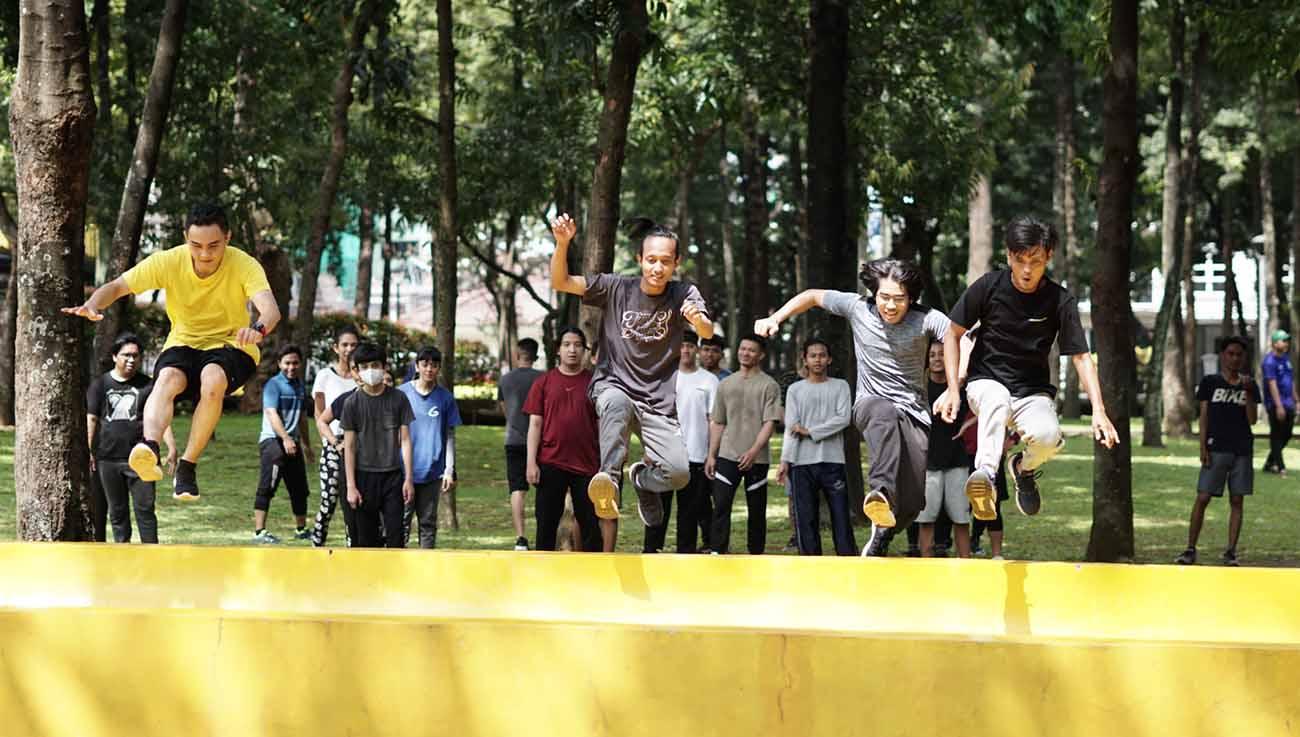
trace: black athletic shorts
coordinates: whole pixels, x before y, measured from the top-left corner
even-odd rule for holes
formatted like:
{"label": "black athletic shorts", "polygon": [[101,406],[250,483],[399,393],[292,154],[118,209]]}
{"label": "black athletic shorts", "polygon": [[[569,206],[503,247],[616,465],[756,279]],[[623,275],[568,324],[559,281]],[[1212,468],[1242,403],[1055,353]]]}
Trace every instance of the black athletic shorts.
{"label": "black athletic shorts", "polygon": [[526,446],[506,445],[505,450],[507,479],[510,492],[522,491],[527,492],[530,487],[526,477],[527,455]]}
{"label": "black athletic shorts", "polygon": [[208,364],[217,364],[222,368],[227,378],[226,396],[229,396],[244,386],[256,370],[256,364],[250,355],[243,351],[230,346],[225,346],[216,349],[200,350],[186,346],[174,346],[165,350],[159,357],[154,368],[154,378],[158,378],[164,368],[175,368],[184,372],[187,380],[187,387],[175,398],[182,399],[198,400],[202,371]]}

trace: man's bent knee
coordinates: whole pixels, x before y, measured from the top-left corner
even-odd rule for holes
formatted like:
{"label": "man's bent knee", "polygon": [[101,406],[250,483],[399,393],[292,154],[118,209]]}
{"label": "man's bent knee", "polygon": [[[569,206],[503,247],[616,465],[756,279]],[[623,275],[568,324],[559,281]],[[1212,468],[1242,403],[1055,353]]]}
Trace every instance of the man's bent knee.
{"label": "man's bent knee", "polygon": [[200,399],[221,401],[225,396],[228,385],[228,379],[223,369],[215,364],[210,364],[203,369],[201,376]]}
{"label": "man's bent knee", "polygon": [[184,391],[189,383],[184,371],[174,367],[165,367],[159,373],[155,380],[155,386],[149,397],[173,398]]}

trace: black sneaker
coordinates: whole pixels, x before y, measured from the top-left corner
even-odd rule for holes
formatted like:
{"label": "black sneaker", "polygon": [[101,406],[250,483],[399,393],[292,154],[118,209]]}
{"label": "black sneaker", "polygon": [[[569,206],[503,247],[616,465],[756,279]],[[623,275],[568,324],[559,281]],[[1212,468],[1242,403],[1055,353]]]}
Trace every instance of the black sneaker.
{"label": "black sneaker", "polygon": [[173,495],[175,499],[182,501],[197,501],[201,497],[196,480],[196,468],[195,464],[184,459],[180,459],[177,465],[173,483],[174,491]]}
{"label": "black sneaker", "polygon": [[632,485],[638,496],[638,513],[645,527],[655,527],[663,523],[663,505],[660,493],[644,490],[637,482],[638,474],[647,467],[641,460],[629,466],[628,473]]}
{"label": "black sneaker", "polygon": [[906,556],[910,558],[918,558],[922,557],[922,552],[918,546],[909,546],[907,551]]}
{"label": "black sneaker", "polygon": [[294,539],[299,540],[310,540],[312,537],[312,528],[303,527],[297,529],[294,535]]}
{"label": "black sneaker", "polygon": [[528,541],[526,537],[521,536],[517,538],[514,547],[514,551],[528,551],[529,549]]}
{"label": "black sneaker", "polygon": [[887,557],[887,552],[889,544],[892,538],[893,528],[879,526],[873,523],[871,529],[868,541],[864,546],[862,550],[861,557]]}
{"label": "black sneaker", "polygon": [[1041,498],[1038,487],[1037,479],[1042,473],[1037,470],[1021,472],[1020,467],[1024,455],[1023,451],[1013,454],[1008,465],[1015,490],[1015,499],[1017,507],[1023,515],[1030,516],[1038,514],[1041,508]]}
{"label": "black sneaker", "polygon": [[1193,547],[1189,547],[1181,554],[1175,558],[1174,562],[1179,565],[1194,565],[1197,560],[1197,550]]}
{"label": "black sneaker", "polygon": [[1239,563],[1234,549],[1226,549],[1222,556],[1222,565],[1230,567],[1238,567]]}

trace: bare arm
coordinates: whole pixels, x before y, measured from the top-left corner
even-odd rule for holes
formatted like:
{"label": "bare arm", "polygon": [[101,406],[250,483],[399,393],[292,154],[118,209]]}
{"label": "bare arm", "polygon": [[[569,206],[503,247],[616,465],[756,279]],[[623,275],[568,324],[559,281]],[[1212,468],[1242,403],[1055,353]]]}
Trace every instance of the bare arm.
{"label": "bare arm", "polygon": [[409,425],[402,425],[399,432],[401,449],[401,455],[405,477],[403,485],[403,499],[405,504],[411,504],[413,499],[413,449]]}
{"label": "bare arm", "polygon": [[1081,384],[1084,388],[1092,407],[1092,426],[1094,438],[1101,441],[1104,446],[1108,448],[1113,447],[1118,440],[1118,435],[1106,412],[1100,388],[1095,365],[1092,360],[1091,355],[1087,353],[1082,353],[1071,356]]}
{"label": "bare arm", "polygon": [[726,426],[710,420],[709,427],[709,447],[705,465],[705,473],[708,478],[713,479],[722,435]]}
{"label": "bare arm", "polygon": [[702,339],[710,339],[714,334],[714,324],[702,308],[694,304],[685,304],[682,309],[682,313],[685,318],[692,326],[697,335]]}
{"label": "bare arm", "polygon": [[970,340],[962,341],[967,329],[950,320],[948,330],[944,337],[944,364],[947,388],[933,406],[932,411],[941,416],[945,422],[955,422],[960,408],[961,401],[960,397],[961,387],[965,379],[966,370],[963,364],[969,362],[969,350],[963,347],[963,342],[970,344]]}
{"label": "bare arm", "polygon": [[345,475],[347,487],[347,502],[355,509],[360,503],[361,499],[356,483],[356,432],[351,430],[344,430],[344,455]]}
{"label": "bare arm", "polygon": [[1199,424],[1200,455],[1202,466],[1208,468],[1209,464],[1208,433],[1208,401],[1200,401],[1200,408],[1198,426]]}
{"label": "bare arm", "polygon": [[536,484],[540,482],[540,470],[537,460],[542,431],[542,417],[538,415],[530,415],[527,436],[526,475],[529,483]]}
{"label": "bare arm", "polygon": [[[1258,403],[1255,397],[1255,392],[1251,392],[1253,381],[1247,377],[1246,382],[1246,400],[1247,398],[1246,411],[1248,424],[1253,425],[1257,422],[1258,416]],[[1278,400],[1276,406],[1280,408],[1283,406]],[[1275,402],[1278,395],[1274,392]],[[1274,380],[1269,383],[1276,384]]]}
{"label": "bare arm", "polygon": [[585,294],[587,287],[585,276],[571,275],[568,268],[568,247],[576,232],[576,224],[568,214],[561,214],[551,222],[553,235],[556,239],[556,248],[550,260],[551,276],[551,285],[554,290],[581,296]]}
{"label": "bare arm", "polygon": [[267,289],[254,294],[251,299],[259,313],[259,321],[263,324],[265,332],[268,334],[274,330],[282,318],[278,305],[271,290]]}
{"label": "bare arm", "polygon": [[95,438],[99,419],[97,415],[87,414],[87,447],[90,452],[90,468],[93,473],[96,469],[94,453]]}
{"label": "bare arm", "polygon": [[296,455],[297,451],[297,446],[294,438],[288,433],[276,408],[270,407],[264,409],[264,414],[277,437],[283,442],[285,451],[288,455]]}
{"label": "bare arm", "polygon": [[790,318],[801,314],[815,307],[822,307],[826,289],[808,289],[793,297],[769,317],[754,321],[754,333],[764,337],[769,337],[774,334],[780,323]]}
{"label": "bare arm", "polygon": [[97,322],[103,318],[102,311],[118,299],[131,293],[125,280],[121,276],[101,286],[93,292],[83,305],[75,307],[62,308],[62,313],[78,316]]}
{"label": "bare arm", "polygon": [[[321,441],[322,449],[329,445],[337,448],[334,434],[329,426],[333,419],[333,413],[329,407],[325,407],[317,412],[314,419]],[[320,404],[323,405],[323,394],[315,395],[320,398]]]}

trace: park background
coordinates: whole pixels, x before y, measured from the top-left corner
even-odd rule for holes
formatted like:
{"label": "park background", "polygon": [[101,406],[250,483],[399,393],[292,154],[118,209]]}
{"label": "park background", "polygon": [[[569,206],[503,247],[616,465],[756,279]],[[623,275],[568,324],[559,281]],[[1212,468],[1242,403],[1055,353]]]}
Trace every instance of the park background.
{"label": "park background", "polygon": [[[390,0],[99,0],[22,4],[66,11],[20,14],[17,2],[0,7],[0,89],[8,90],[0,161],[0,266],[7,297],[0,328],[0,411],[2,460],[0,535],[34,539],[86,538],[84,388],[118,329],[138,329],[157,351],[166,324],[153,294],[95,326],[53,315],[145,255],[180,241],[179,222],[192,200],[217,197],[232,211],[234,241],[263,262],[287,320],[271,341],[309,344],[319,367],[331,327],[352,319],[396,352],[433,340],[450,356],[441,378],[465,401],[489,399],[512,343],[528,334],[547,343],[563,323],[593,326],[596,314],[548,288],[546,216],[570,211],[580,223],[572,269],[632,271],[632,245],[617,232],[620,216],[652,214],[683,236],[683,275],[700,286],[732,347],[751,323],[806,286],[857,290],[857,264],[882,254],[916,260],[927,275],[925,302],[946,309],[969,281],[1003,261],[999,224],[1024,211],[1052,218],[1062,233],[1052,275],[1078,294],[1122,445],[1106,452],[1077,436],[1046,479],[1047,513],[1009,535],[1015,557],[1165,561],[1178,549],[1196,467],[1191,394],[1221,334],[1250,334],[1258,356],[1271,329],[1300,327],[1300,217],[1300,9],[1280,0],[1250,4],[1061,0],[1046,2],[767,0],[418,2]],[[506,519],[497,429],[483,425],[465,433],[489,467],[467,470],[461,495],[475,523],[443,544],[496,546]],[[172,541],[239,542],[251,493],[251,466],[193,511],[163,508],[164,537]],[[1294,544],[1294,483],[1264,476],[1246,513],[1244,559],[1286,562]],[[791,322],[769,351],[767,370],[788,376],[803,338],[824,334],[836,347],[838,373],[853,378],[845,326],[817,312]],[[226,418],[206,469],[249,466],[255,418]],[[1087,422],[1074,375],[1062,363],[1061,413]],[[67,46],[62,67],[40,45],[56,36]],[[630,521],[619,544],[640,543]]]}

